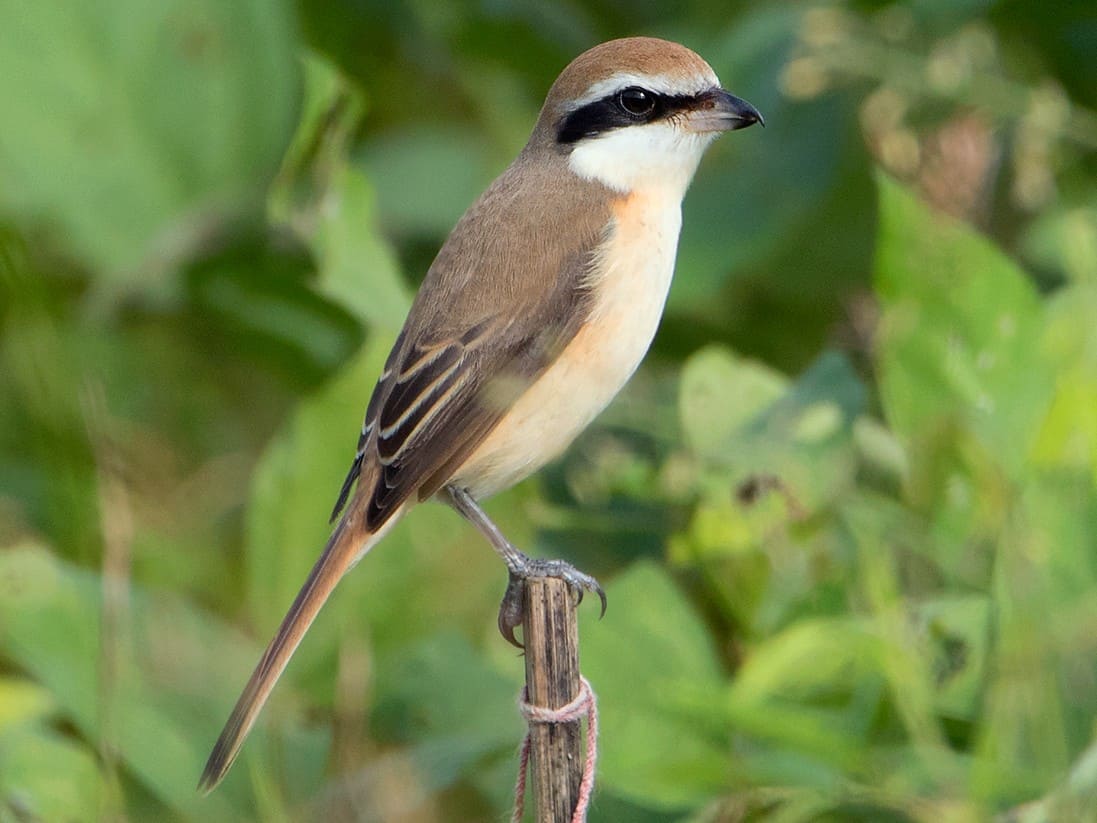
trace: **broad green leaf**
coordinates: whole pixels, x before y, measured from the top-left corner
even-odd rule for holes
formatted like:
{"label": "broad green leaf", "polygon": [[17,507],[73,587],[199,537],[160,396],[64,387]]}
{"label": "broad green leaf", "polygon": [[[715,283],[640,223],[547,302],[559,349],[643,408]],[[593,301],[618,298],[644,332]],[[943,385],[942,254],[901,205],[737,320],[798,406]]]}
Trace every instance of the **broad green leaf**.
{"label": "broad green leaf", "polygon": [[1055,208],[1036,216],[1022,238],[1022,247],[1028,257],[1041,266],[1060,271],[1069,282],[1080,285],[1097,285],[1097,192],[1093,192],[1089,199],[1089,205]]}
{"label": "broad green leaf", "polygon": [[12,727],[39,721],[55,711],[56,706],[49,691],[30,681],[20,678],[0,677],[0,736]]}
{"label": "broad green leaf", "polygon": [[878,642],[875,649],[875,668],[884,679],[890,691],[889,697],[902,724],[903,732],[913,746],[915,760],[937,757],[946,748],[934,704],[935,688],[929,644],[923,634],[914,630],[905,613],[905,594],[899,564],[904,538],[902,531],[906,518],[902,509],[872,494],[862,493],[848,499],[842,507],[841,525],[856,555],[856,596],[869,616],[872,631]]}
{"label": "broad green leaf", "polygon": [[50,689],[54,698],[67,714],[96,731],[96,651],[99,637],[98,591],[94,576],[85,572],[71,572],[42,548],[32,545],[12,547],[0,555],[0,581],[4,595],[0,600],[0,631],[6,656],[17,661],[24,670]]}
{"label": "broad green leaf", "polygon": [[991,630],[991,601],[986,595],[939,597],[917,605],[916,617],[923,623],[933,652],[932,667],[936,689],[934,701],[938,711],[944,718],[974,721],[981,705],[982,694],[988,675],[987,669],[989,634]]}
{"label": "broad green leaf", "polygon": [[[515,708],[516,689],[514,679],[506,679],[476,651],[465,637],[451,629],[442,629],[412,646],[394,652],[386,669],[378,674],[378,685],[383,694],[377,709],[381,730],[397,739],[418,741],[439,733],[450,735],[478,735],[492,746],[516,740],[523,723]],[[521,661],[516,657],[515,673],[520,673]]]}
{"label": "broad green leaf", "polygon": [[955,220],[933,212],[893,180],[880,175],[881,226],[875,281],[883,309],[878,358],[882,404],[887,418],[908,447],[917,450],[942,431],[957,426],[959,436],[971,435],[1014,478],[1021,476],[1041,420],[1050,400],[1051,381],[1047,361],[1040,350],[1045,321],[1035,291],[1023,273],[988,241]]}
{"label": "broad green leaf", "polygon": [[[343,167],[350,138],[360,126],[367,107],[363,96],[326,56],[306,49],[300,58],[303,69],[303,92],[297,124],[292,139],[287,148],[276,180],[269,194],[269,213],[275,222],[292,223],[299,217],[298,210],[309,207],[318,195],[318,183],[328,184],[327,176]],[[310,226],[306,223],[303,228],[306,233]]]}
{"label": "broad green leaf", "polygon": [[286,2],[193,0],[146,3],[139,0],[112,0],[91,4],[5,0],[0,6],[0,117],[7,127],[0,129],[0,204],[26,221],[40,221],[64,231],[70,245],[116,287],[149,288],[147,273],[140,268],[153,254],[172,254],[198,240],[221,215],[259,212],[262,190],[275,170],[292,126],[297,88],[292,9]]}
{"label": "broad green leaf", "polygon": [[0,734],[0,820],[76,821],[97,819],[105,784],[93,751],[78,742],[43,728],[30,726]]}
{"label": "broad green leaf", "polygon": [[364,155],[365,167],[377,191],[386,225],[399,233],[439,238],[445,237],[463,213],[504,166],[490,156],[481,134],[465,129],[441,126],[387,135],[377,138],[368,145]]}
{"label": "broad green leaf", "polygon": [[713,466],[714,499],[732,502],[731,488],[752,477],[779,478],[779,489],[788,496],[793,508],[809,512],[844,488],[839,478],[848,483],[854,467],[853,424],[864,405],[864,387],[843,357],[834,353],[825,354],[793,384],[764,367],[743,363],[719,349],[707,349],[691,358],[684,371],[680,391],[680,408],[687,439],[702,458]]}
{"label": "broad green leaf", "polygon": [[863,622],[848,618],[825,618],[803,620],[751,647],[735,677],[731,692],[732,699],[743,706],[761,707],[766,701],[805,700],[846,685],[871,668],[876,644],[871,632]]}
{"label": "broad green leaf", "polygon": [[729,776],[729,739],[696,717],[698,693],[709,693],[716,701],[724,676],[703,624],[661,569],[648,563],[638,563],[608,588],[609,607],[604,619],[595,622],[590,609],[581,611],[582,668],[598,696],[600,717],[599,781],[622,797],[657,808],[695,808],[720,792]]}
{"label": "broad green leaf", "polygon": [[1078,469],[1089,472],[1097,486],[1097,325],[1092,321],[1097,315],[1097,283],[1087,283],[1064,289],[1050,298],[1047,307],[1048,323],[1044,341],[1051,360],[1057,367],[1054,372],[1054,392],[1049,411],[1040,428],[1031,454],[1034,464],[1047,468]]}
{"label": "broad green leaf", "polygon": [[379,232],[374,193],[364,174],[353,166],[344,166],[337,175],[321,207],[320,221],[314,242],[320,262],[322,290],[372,327],[394,333],[399,330],[411,304],[411,299],[392,251]]}
{"label": "broad green leaf", "polygon": [[749,634],[771,631],[810,601],[821,599],[818,590],[827,568],[836,573],[825,542],[811,540],[811,533],[800,535],[795,524],[836,501],[851,487],[859,461],[852,430],[864,403],[864,387],[843,357],[832,353],[825,354],[793,384],[761,368],[738,365],[732,356],[715,349],[699,353],[686,364],[680,395],[683,424],[707,470],[702,482],[702,497],[686,531],[671,540],[671,556],[677,561],[699,564],[718,594],[720,608]]}
{"label": "broad green leaf", "polygon": [[841,772],[855,773],[862,767],[871,725],[865,716],[879,698],[881,677],[877,671],[878,643],[862,620],[844,618],[804,619],[750,647],[718,713],[728,727],[744,735],[751,744],[742,746],[741,770],[753,774],[754,779],[822,787],[835,785]]}
{"label": "broad green leaf", "polygon": [[[102,583],[96,574],[62,563],[41,547],[26,544],[0,552],[0,654],[48,690],[60,713],[93,744],[105,742],[117,751],[123,767],[163,804],[183,814],[209,814],[222,819],[239,813],[240,795],[224,791],[202,800],[193,789],[219,722],[205,700],[212,686],[229,680],[222,673],[210,678],[210,649],[237,653],[241,643],[175,598],[151,597],[138,589],[131,590],[108,639],[102,631]],[[115,661],[113,670],[105,670],[104,643],[111,643]],[[67,756],[74,770],[84,769],[82,757],[74,753]]]}
{"label": "broad green leaf", "polygon": [[[432,792],[461,779],[477,781],[482,761],[489,754],[512,754],[524,734],[524,724],[516,708],[517,681],[506,679],[460,635],[451,630],[443,629],[409,649],[399,650],[389,657],[385,669],[378,673],[378,699],[374,715],[374,727],[380,736],[411,745],[411,755]],[[520,670],[520,662],[515,662],[515,674]]]}
{"label": "broad green leaf", "polygon": [[1059,821],[1075,820],[1080,821],[1097,819],[1097,743],[1092,743],[1073,766],[1066,780],[1052,792],[1037,802],[1031,802],[1013,810],[1009,819],[1018,823],[1055,823]]}
{"label": "broad green leaf", "polygon": [[1097,508],[1088,476],[1057,475],[1028,483],[1007,521],[998,548],[993,579],[993,634],[988,638],[990,679],[983,686],[978,740],[973,747],[978,756],[972,784],[978,795],[1015,803],[1042,790],[1066,771],[1073,755],[1092,741],[1092,719],[1097,713],[1097,691],[1084,686],[1093,676],[1087,664],[1078,662],[1092,654],[1091,632],[1097,623],[1097,602],[1092,595],[1097,585]]}
{"label": "broad green leaf", "polygon": [[81,384],[85,371],[80,356],[88,351],[87,338],[79,335],[79,327],[51,317],[44,274],[34,262],[30,243],[16,232],[0,229],[0,305],[5,318],[0,324],[0,416],[0,496],[11,495],[67,555],[90,559],[98,547],[98,518],[95,467],[87,432],[87,418],[75,388]]}
{"label": "broad green leaf", "polygon": [[361,169],[349,163],[347,158],[366,109],[362,94],[325,57],[311,53],[305,55],[305,92],[300,121],[270,200],[274,219],[294,226],[307,237],[319,264],[320,289],[369,326],[392,331],[398,329],[411,303],[392,250],[380,234],[374,189]]}
{"label": "broad green leaf", "polygon": [[726,445],[734,433],[786,392],[788,379],[765,365],[743,359],[723,347],[710,346],[694,354],[684,366],[680,380],[679,409],[686,442],[699,454],[708,454]]}
{"label": "broad green leaf", "polygon": [[362,343],[362,329],[357,319],[345,306],[344,301],[319,294],[325,284],[313,282],[313,262],[302,248],[275,241],[266,233],[257,236],[240,233],[231,242],[188,264],[185,279],[190,304],[205,320],[215,322],[218,332],[226,337],[233,352],[251,352],[253,357],[308,385],[314,385],[351,357]]}

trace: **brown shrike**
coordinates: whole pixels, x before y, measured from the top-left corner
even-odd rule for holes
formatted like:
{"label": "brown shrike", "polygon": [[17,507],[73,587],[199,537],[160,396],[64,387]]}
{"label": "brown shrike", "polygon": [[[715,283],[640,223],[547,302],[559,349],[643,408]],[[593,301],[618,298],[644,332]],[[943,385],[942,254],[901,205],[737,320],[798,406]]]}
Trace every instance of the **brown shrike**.
{"label": "brown shrike", "polygon": [[656,331],[672,277],[681,221],[680,204],[706,147],[721,133],[763,121],[755,107],[723,90],[708,63],[682,45],[651,38],[628,38],[601,44],[571,61],[551,87],[527,146],[458,221],[428,272],[369,401],[357,451],[332,515],[342,514],[324,550],[248,682],[206,764],[199,789],[210,791],[224,777],[286,664],[337,582],[373,547],[414,503],[438,494],[481,530],[506,563],[510,582],[500,610],[499,627],[510,642],[521,619],[524,580],[534,576],[557,576],[606,600],[596,581],[563,562],[531,559],[509,543],[476,502],[513,485],[561,453],[621,389],[643,358]]}

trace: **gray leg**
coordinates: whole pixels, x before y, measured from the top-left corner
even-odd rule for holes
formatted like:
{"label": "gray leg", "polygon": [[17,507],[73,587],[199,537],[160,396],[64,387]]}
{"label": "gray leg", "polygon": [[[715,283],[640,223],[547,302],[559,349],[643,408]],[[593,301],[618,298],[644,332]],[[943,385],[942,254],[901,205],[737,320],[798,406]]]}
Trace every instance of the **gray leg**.
{"label": "gray leg", "polygon": [[546,560],[530,558],[510,543],[466,490],[453,486],[446,486],[445,490],[453,507],[482,533],[506,564],[509,574],[508,585],[500,606],[498,621],[500,631],[505,639],[513,645],[521,647],[515,638],[514,631],[522,623],[526,580],[532,577],[551,577],[563,579],[577,592],[580,602],[585,591],[596,592],[601,602],[601,611],[604,616],[606,605],[606,597],[604,591],[595,579],[561,560]]}

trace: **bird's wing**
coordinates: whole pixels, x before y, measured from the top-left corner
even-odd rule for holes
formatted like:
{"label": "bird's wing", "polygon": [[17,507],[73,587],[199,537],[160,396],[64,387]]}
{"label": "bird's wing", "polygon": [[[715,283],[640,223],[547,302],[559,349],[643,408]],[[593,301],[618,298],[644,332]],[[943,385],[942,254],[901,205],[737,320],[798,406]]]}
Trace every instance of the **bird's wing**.
{"label": "bird's wing", "polygon": [[358,493],[367,495],[366,524],[372,531],[380,527],[397,508],[414,494],[421,500],[436,492],[491,431],[524,389],[544,371],[586,320],[588,292],[583,285],[585,264],[576,261],[573,271],[558,272],[556,287],[517,311],[493,312],[439,338],[405,327],[370,401],[356,457],[345,480],[336,509],[338,513],[366,461],[376,461],[378,470],[369,474],[375,480],[371,489],[361,488]]}
{"label": "bird's wing", "polygon": [[367,495],[366,526],[377,530],[406,500],[432,496],[487,436],[525,388],[543,372],[586,321],[589,314],[591,273],[613,213],[600,185],[583,180],[551,161],[531,164],[520,157],[460,219],[425,278],[370,401],[354,461],[341,490],[332,518],[343,508],[357,479],[357,496]]}

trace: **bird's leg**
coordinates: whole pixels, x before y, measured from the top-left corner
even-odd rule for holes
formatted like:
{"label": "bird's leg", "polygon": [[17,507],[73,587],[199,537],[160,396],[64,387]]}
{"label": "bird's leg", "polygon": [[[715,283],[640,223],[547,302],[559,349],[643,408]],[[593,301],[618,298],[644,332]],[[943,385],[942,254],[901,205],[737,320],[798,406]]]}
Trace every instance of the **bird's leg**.
{"label": "bird's leg", "polygon": [[500,606],[498,621],[500,632],[507,641],[516,646],[521,647],[515,637],[514,630],[522,623],[526,580],[535,577],[550,577],[562,579],[577,592],[580,602],[585,591],[590,591],[598,595],[601,603],[601,611],[604,616],[607,602],[604,591],[595,578],[584,573],[562,560],[547,560],[531,558],[511,544],[466,489],[450,485],[445,487],[450,501],[454,508],[483,534],[505,563],[509,574],[508,585]]}

